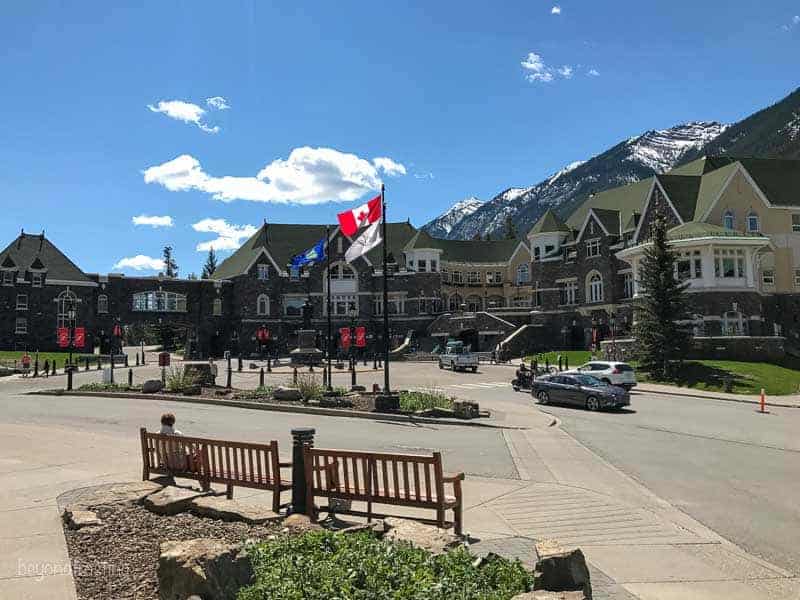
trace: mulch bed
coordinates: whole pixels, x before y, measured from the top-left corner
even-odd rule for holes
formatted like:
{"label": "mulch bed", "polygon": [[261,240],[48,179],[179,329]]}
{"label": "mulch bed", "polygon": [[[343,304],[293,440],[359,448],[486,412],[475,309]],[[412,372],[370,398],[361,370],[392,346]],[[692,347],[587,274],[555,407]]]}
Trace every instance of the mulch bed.
{"label": "mulch bed", "polygon": [[103,522],[103,526],[75,531],[64,529],[79,600],[159,600],[157,568],[161,542],[171,540],[183,541],[202,537],[219,539],[236,544],[247,539],[262,540],[281,531],[279,524],[252,526],[244,523],[226,522],[199,517],[185,513],[170,517],[155,515],[139,505],[128,503],[97,507],[93,509]]}

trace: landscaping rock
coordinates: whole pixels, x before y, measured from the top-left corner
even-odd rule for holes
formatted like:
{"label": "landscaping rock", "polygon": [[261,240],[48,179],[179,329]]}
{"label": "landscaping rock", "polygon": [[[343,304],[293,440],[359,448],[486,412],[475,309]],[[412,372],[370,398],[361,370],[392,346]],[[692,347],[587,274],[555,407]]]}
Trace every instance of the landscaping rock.
{"label": "landscaping rock", "polygon": [[445,530],[429,525],[410,520],[389,517],[384,520],[388,531],[383,538],[393,541],[406,541],[419,548],[423,548],[435,554],[440,554],[462,543],[459,537]]}
{"label": "landscaping rock", "polygon": [[146,509],[154,513],[162,515],[173,515],[184,512],[188,510],[193,500],[206,494],[195,490],[171,486],[167,486],[161,490],[150,495],[144,498],[143,504]]}
{"label": "landscaping rock", "polygon": [[184,396],[199,396],[202,392],[202,388],[200,384],[195,384],[187,386],[182,393]]}
{"label": "landscaping rock", "polygon": [[342,534],[352,534],[367,531],[372,533],[379,537],[383,537],[387,530],[387,526],[383,520],[377,520],[370,523],[363,523],[350,526],[339,530],[338,532]]}
{"label": "landscaping rock", "polygon": [[68,508],[64,510],[62,517],[65,523],[69,529],[76,530],[82,529],[86,527],[102,526],[102,522],[95,512],[86,510]]}
{"label": "landscaping rock", "polygon": [[254,577],[253,567],[249,557],[239,544],[227,544],[222,540],[200,538],[186,541],[168,541],[161,544],[157,571],[159,586],[159,597],[163,600],[183,600],[194,595],[207,599],[234,600],[240,588],[251,583]]}
{"label": "landscaping rock", "polygon": [[160,490],[164,486],[152,481],[139,481],[139,482],[107,484],[77,489],[66,492],[58,497],[57,501],[60,508],[68,508],[74,510],[83,510],[100,506],[129,503],[138,503],[145,497]]}
{"label": "landscaping rock", "polygon": [[302,399],[302,395],[299,389],[290,387],[279,386],[273,390],[273,399],[281,401],[298,401]]}
{"label": "landscaping rock", "polygon": [[161,380],[146,380],[142,385],[142,393],[148,394],[157,393],[163,389],[164,385]]}
{"label": "landscaping rock", "polygon": [[442,408],[433,408],[414,412],[418,415],[426,417],[441,418],[456,418],[456,414],[454,410]]}
{"label": "landscaping rock", "polygon": [[229,522],[242,522],[254,525],[258,525],[281,519],[280,515],[273,512],[265,506],[256,504],[244,503],[237,500],[230,500],[223,496],[199,496],[190,501],[189,510],[197,515]]}
{"label": "landscaping rock", "polygon": [[537,590],[558,591],[581,591],[587,598],[591,598],[591,591],[590,574],[582,551],[575,547],[563,547],[555,540],[544,540],[536,543],[536,550],[538,557],[535,569],[535,581],[534,586]]}
{"label": "landscaping rock", "polygon": [[320,530],[323,528],[319,525],[312,522],[308,516],[302,514],[296,513],[285,518],[283,522],[284,531],[296,534],[303,533],[307,531]]}

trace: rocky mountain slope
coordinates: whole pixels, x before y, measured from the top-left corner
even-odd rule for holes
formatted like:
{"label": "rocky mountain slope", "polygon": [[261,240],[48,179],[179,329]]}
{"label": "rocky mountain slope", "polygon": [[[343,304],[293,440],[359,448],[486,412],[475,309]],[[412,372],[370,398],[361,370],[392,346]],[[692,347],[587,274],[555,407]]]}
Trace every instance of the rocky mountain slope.
{"label": "rocky mountain slope", "polygon": [[471,197],[460,201],[455,204],[444,213],[427,224],[425,227],[428,233],[435,237],[442,238],[447,238],[454,226],[467,217],[471,215],[483,205],[482,201],[475,197]]}
{"label": "rocky mountain slope", "polygon": [[[434,236],[452,239],[470,239],[476,235],[488,232],[499,238],[510,215],[518,232],[526,232],[548,208],[554,208],[563,216],[567,216],[592,193],[633,182],[667,170],[702,155],[727,153],[732,155],[800,158],[800,88],[782,101],[731,126],[713,122],[691,122],[663,130],[653,130],[629,139],[586,161],[572,163],[547,179],[529,188],[509,188],[473,210],[461,212],[452,209],[423,227]],[[447,215],[446,228],[438,226],[438,221]]]}

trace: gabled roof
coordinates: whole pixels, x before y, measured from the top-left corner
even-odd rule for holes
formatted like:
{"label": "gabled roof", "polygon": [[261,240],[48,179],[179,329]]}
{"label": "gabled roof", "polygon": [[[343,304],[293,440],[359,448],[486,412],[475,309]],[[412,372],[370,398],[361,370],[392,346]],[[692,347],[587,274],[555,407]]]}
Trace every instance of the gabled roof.
{"label": "gabled roof", "polygon": [[698,193],[698,197],[693,215],[693,219],[700,220],[711,207],[718,197],[731,176],[739,167],[739,163],[729,163],[729,164],[703,176]]}
{"label": "gabled roof", "polygon": [[736,158],[728,156],[705,156],[675,168],[667,172],[668,175],[678,175],[701,176],[730,164],[736,162]]}
{"label": "gabled roof", "polygon": [[625,224],[623,228],[623,232],[634,231],[636,230],[641,214],[635,211],[631,215],[627,222]]}
{"label": "gabled roof", "polygon": [[774,159],[743,158],[739,160],[772,205],[781,206],[800,206],[800,160]]}
{"label": "gabled roof", "polygon": [[682,175],[673,175],[657,175],[658,180],[678,214],[683,221],[689,221],[693,219],[699,190],[701,181],[701,177]]}
{"label": "gabled roof", "polygon": [[571,231],[567,224],[558,217],[552,209],[547,209],[527,234],[529,236],[545,233],[564,232],[570,233]]}
{"label": "gabled roof", "polygon": [[[0,264],[6,265],[11,260],[21,274],[31,268],[42,270],[46,268],[48,280],[59,280],[86,283],[92,283],[90,279],[64,254],[42,234],[22,234],[0,253]],[[38,266],[33,266],[35,262]]]}
{"label": "gabled roof", "polygon": [[592,208],[592,212],[600,222],[609,235],[620,235],[620,212],[616,210],[601,208]]}
{"label": "gabled roof", "polygon": [[572,213],[567,220],[567,225],[578,231],[582,227],[589,209],[592,208],[607,209],[619,211],[621,221],[627,223],[635,211],[641,213],[647,200],[655,178],[651,177],[625,186],[598,193],[588,199]]}

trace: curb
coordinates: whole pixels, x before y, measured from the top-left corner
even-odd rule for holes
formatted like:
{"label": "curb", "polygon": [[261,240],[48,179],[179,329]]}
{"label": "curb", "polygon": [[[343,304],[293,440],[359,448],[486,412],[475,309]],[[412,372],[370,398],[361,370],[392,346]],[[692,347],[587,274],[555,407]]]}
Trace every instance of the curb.
{"label": "curb", "polygon": [[430,424],[487,428],[494,429],[523,430],[527,427],[476,422],[471,420],[458,420],[427,417],[416,417],[386,413],[374,413],[354,410],[319,408],[307,406],[288,405],[231,400],[216,399],[192,396],[166,395],[131,393],[66,391],[62,390],[39,390],[26,393],[30,395],[87,397],[156,400],[250,409],[256,410],[325,416],[358,418],[379,421],[391,421],[415,424]]}
{"label": "curb", "polygon": [[[685,392],[680,388],[681,391],[671,392],[650,389],[646,389],[638,385],[636,392],[640,392],[670,396],[679,396],[704,399],[709,400],[714,400],[759,405],[760,401],[741,398],[735,398],[708,396],[700,393]],[[768,401],[764,404],[768,406],[788,408],[800,408],[800,403],[792,404]]]}

